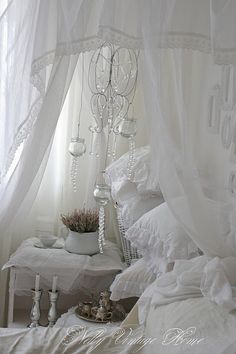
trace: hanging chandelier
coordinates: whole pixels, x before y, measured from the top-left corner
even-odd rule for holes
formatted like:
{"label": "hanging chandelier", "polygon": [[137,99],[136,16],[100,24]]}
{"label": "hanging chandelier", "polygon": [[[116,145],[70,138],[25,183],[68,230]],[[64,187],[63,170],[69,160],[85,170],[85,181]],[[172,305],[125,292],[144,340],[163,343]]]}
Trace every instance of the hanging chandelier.
{"label": "hanging chandelier", "polygon": [[105,172],[109,159],[114,160],[116,156],[117,137],[120,135],[129,140],[129,159],[127,169],[128,178],[132,179],[132,170],[134,163],[134,155],[135,145],[134,140],[137,130],[136,121],[133,116],[129,117],[136,89],[138,70],[138,59],[137,54],[133,50],[115,46],[109,43],[105,43],[95,51],[90,62],[88,80],[90,89],[92,93],[90,104],[95,124],[89,128],[92,134],[90,154],[99,157],[99,154],[94,143],[96,134],[103,134],[103,137],[107,137],[106,146],[106,154],[104,162],[104,171],[99,172],[96,180],[94,191],[94,197],[99,206],[99,248],[101,253],[103,253],[103,247],[105,243],[105,207],[111,198],[109,185],[106,183]]}
{"label": "hanging chandelier", "polygon": [[[138,53],[131,49],[116,46],[106,42],[102,46],[97,49],[92,55],[89,65],[88,76],[88,84],[91,94],[90,105],[94,123],[88,127],[91,133],[90,155],[95,157],[104,159],[102,170],[98,172],[94,188],[94,198],[99,207],[99,249],[102,254],[105,241],[105,207],[111,198],[111,193],[109,185],[105,182],[109,176],[105,176],[105,170],[109,162],[116,158],[117,139],[119,136],[128,139],[129,153],[129,158],[127,168],[127,177],[132,180],[132,174],[135,158],[135,136],[137,132],[137,123],[133,113],[133,102],[136,90],[138,71]],[[85,139],[80,137],[80,123],[81,117],[84,82],[84,54],[82,54],[82,83],[80,109],[78,120],[78,129],[76,137],[72,137],[69,146],[69,151],[72,157],[71,172],[71,180],[74,191],[77,190],[78,160],[86,151]],[[102,145],[106,147],[105,156],[100,156],[98,144],[96,142],[99,135],[102,140]]]}
{"label": "hanging chandelier", "polygon": [[[117,137],[120,135],[127,138],[134,137],[136,133],[136,122],[132,117],[128,119],[128,113],[133,102],[137,84],[138,66],[138,54],[133,50],[115,46],[109,43],[105,43],[95,51],[91,59],[89,67],[88,83],[92,94],[90,105],[95,124],[89,127],[92,134],[91,143],[91,149],[90,154],[99,157],[94,140],[96,134],[106,133],[107,141],[107,152],[104,170],[107,165],[109,159],[114,160],[116,156]],[[130,149],[133,149],[130,143]]]}

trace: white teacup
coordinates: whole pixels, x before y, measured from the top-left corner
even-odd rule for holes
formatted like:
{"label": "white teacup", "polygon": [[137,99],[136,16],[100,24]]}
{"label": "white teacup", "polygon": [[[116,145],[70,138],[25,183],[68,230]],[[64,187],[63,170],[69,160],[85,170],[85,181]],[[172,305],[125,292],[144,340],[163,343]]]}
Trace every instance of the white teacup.
{"label": "white teacup", "polygon": [[43,245],[43,246],[48,247],[52,247],[56,241],[57,239],[57,237],[52,235],[40,235],[39,238]]}

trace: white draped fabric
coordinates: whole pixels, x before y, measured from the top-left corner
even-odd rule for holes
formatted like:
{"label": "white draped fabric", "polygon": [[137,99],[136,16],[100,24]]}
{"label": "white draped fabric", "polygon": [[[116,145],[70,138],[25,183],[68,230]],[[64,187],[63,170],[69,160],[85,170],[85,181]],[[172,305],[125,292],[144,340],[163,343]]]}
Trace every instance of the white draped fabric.
{"label": "white draped fabric", "polygon": [[[235,71],[233,33],[235,28],[232,22],[224,27],[221,23],[232,19],[228,12],[236,12],[236,4],[230,1],[188,2],[177,1],[172,3],[173,8],[164,5],[165,16],[154,23],[154,16],[147,16],[143,28],[144,60],[146,64],[144,70],[144,91],[146,95],[146,107],[151,123],[151,133],[152,145],[156,157],[153,165],[157,168],[164,197],[175,215],[199,247],[207,256],[204,263],[197,259],[195,269],[187,262],[181,264],[181,268],[173,271],[170,275],[163,276],[155,290],[156,295],[153,301],[156,305],[197,296],[205,296],[230,310],[235,309],[235,278],[230,275],[234,268],[236,251],[235,204],[235,89]],[[180,7],[185,3],[185,12]],[[223,258],[221,263],[216,256]],[[161,37],[152,34],[161,33]],[[201,22],[201,28],[196,24]],[[156,93],[155,99],[152,92]],[[217,271],[212,271],[216,267]]]}
{"label": "white draped fabric", "polygon": [[24,215],[28,191],[39,184],[38,171],[43,170],[57,122],[80,52],[94,49],[106,40],[127,47],[141,49],[140,64],[151,143],[154,154],[153,166],[159,173],[160,184],[166,200],[174,213],[200,248],[209,256],[236,256],[235,233],[235,168],[236,142],[235,133],[236,77],[235,73],[236,57],[236,5],[234,0],[35,0],[8,0],[5,10],[1,8],[0,27],[0,41],[2,48],[0,59],[1,98],[0,111],[0,235],[4,238],[6,228],[20,209]]}

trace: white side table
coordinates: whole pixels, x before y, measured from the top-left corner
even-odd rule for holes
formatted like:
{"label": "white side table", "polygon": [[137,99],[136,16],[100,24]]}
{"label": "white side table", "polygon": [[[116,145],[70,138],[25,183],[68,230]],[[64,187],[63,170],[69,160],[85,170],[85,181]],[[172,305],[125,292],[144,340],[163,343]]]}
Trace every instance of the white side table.
{"label": "white side table", "polygon": [[39,273],[41,277],[40,286],[43,290],[47,290],[51,288],[51,284],[53,275],[58,275],[58,289],[61,295],[71,294],[69,295],[77,294],[84,291],[85,289],[92,293],[96,291],[99,292],[110,286],[116,275],[124,269],[125,265],[121,260],[117,246],[108,241],[106,250],[103,255],[98,254],[93,256],[82,256],[69,253],[63,249],[41,249],[34,247],[34,239],[29,239],[24,241],[17,251],[12,255],[4,267],[10,269],[9,294],[8,321],[8,326],[12,325],[14,318],[14,305],[15,295],[21,296],[26,295],[31,295],[31,290],[34,286],[35,273]]}
{"label": "white side table", "polygon": [[11,267],[10,271],[9,288],[9,296],[8,313],[8,326],[13,323],[14,311],[14,291],[16,276],[16,271],[15,267]]}

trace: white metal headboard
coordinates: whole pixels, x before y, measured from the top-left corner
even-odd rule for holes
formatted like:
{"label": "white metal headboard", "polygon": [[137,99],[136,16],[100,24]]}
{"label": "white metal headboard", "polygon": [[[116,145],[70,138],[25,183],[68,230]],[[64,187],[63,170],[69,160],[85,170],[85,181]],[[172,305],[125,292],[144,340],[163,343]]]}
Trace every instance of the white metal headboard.
{"label": "white metal headboard", "polygon": [[116,210],[117,214],[118,225],[120,237],[123,253],[125,261],[127,265],[130,265],[132,260],[134,259],[138,259],[142,257],[136,248],[132,247],[130,241],[125,238],[125,234],[127,230],[125,229],[124,224],[122,217],[121,212],[118,206],[116,206]]}

